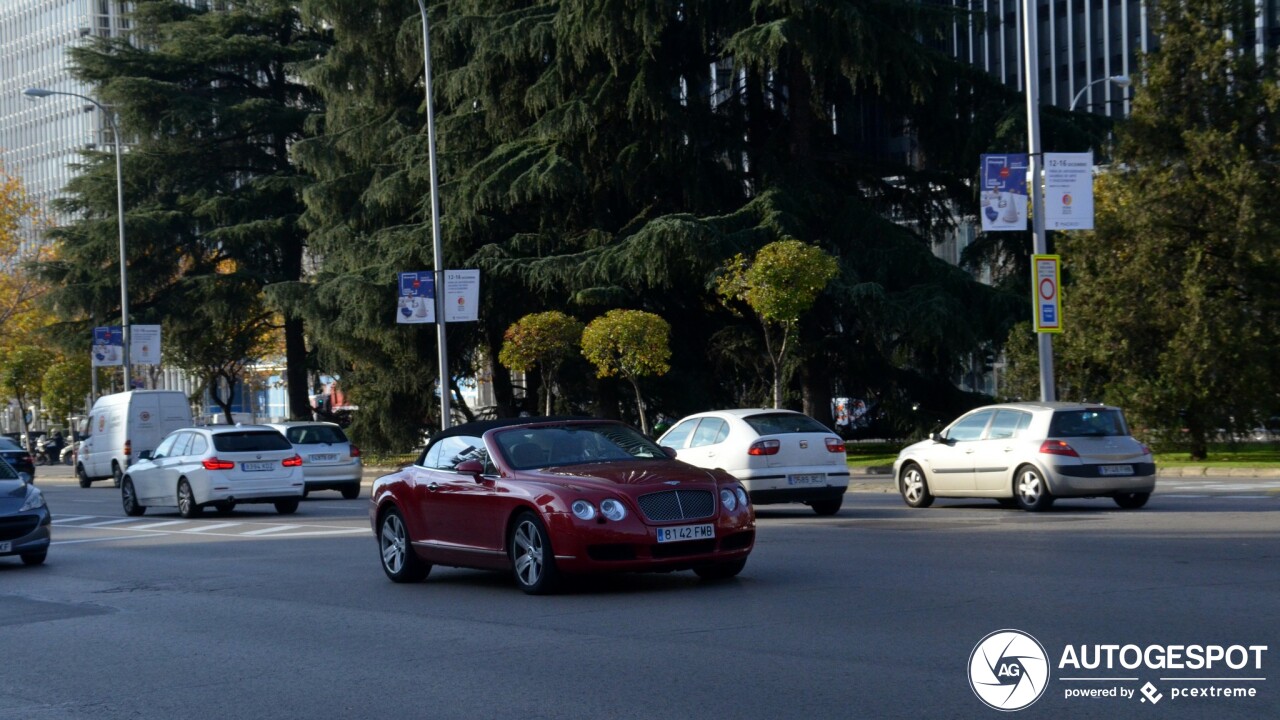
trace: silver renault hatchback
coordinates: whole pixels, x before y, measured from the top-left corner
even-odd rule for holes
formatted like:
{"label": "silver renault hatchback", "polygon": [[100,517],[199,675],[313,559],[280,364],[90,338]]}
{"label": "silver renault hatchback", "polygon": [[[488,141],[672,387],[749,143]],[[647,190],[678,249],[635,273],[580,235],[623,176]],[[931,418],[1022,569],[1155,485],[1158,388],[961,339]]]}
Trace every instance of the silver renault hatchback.
{"label": "silver renault hatchback", "polygon": [[305,494],[318,490],[332,489],[340,491],[345,499],[353,499],[359,496],[363,477],[363,468],[360,449],[349,440],[339,425],[334,423],[314,421],[285,422],[268,424],[284,435],[303,459],[303,472],[305,479]]}
{"label": "silver renault hatchback", "polygon": [[1031,511],[1047,510],[1056,498],[1110,497],[1120,508],[1133,509],[1145,506],[1156,484],[1156,468],[1150,448],[1132,437],[1120,408],[1095,404],[1054,402],[1050,403],[1015,403],[986,406],[970,411],[930,438],[902,449],[893,467],[896,486],[908,506],[919,508],[928,507],[937,497],[990,498]]}

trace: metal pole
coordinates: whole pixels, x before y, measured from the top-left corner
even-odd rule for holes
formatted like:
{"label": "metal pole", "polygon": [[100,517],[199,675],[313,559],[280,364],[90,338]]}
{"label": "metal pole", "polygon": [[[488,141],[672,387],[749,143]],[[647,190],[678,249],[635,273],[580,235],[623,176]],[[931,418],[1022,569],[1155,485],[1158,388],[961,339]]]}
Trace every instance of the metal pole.
{"label": "metal pole", "polygon": [[131,390],[131,330],[129,322],[129,305],[124,206],[124,193],[122,171],[122,155],[119,130],[113,113],[108,113],[106,109],[95,101],[94,103],[106,114],[112,128],[114,142],[117,189],[118,232],[120,267],[121,301],[122,306],[121,315],[123,338],[123,374],[125,391]]}
{"label": "metal pole", "polygon": [[112,129],[115,153],[117,196],[118,233],[121,287],[121,315],[123,342],[123,370],[124,390],[131,390],[131,364],[130,355],[131,331],[129,323],[129,310],[127,276],[127,260],[124,209],[124,192],[122,176],[122,156],[119,130],[114,114],[95,99],[81,94],[33,87],[25,89],[22,93],[33,98],[42,98],[52,95],[62,95],[78,98],[91,103],[104,114]]}
{"label": "metal pole", "polygon": [[440,211],[437,172],[435,130],[432,91],[432,76],[430,62],[429,25],[427,10],[424,0],[418,0],[422,22],[426,110],[429,148],[429,167],[432,213],[432,228],[435,313],[437,331],[441,417],[441,429],[449,429],[451,422],[450,393],[444,310],[444,267],[440,225]]}
{"label": "metal pole", "polygon": [[[1026,84],[1029,151],[1029,178],[1032,187],[1033,249],[1034,254],[1047,254],[1047,245],[1041,177],[1042,153],[1040,145],[1038,48],[1037,43],[1038,21],[1036,0],[1023,0],[1025,80]],[[1056,400],[1054,381],[1052,338],[1049,333],[1037,333],[1040,374],[1041,401],[1050,402]],[[1032,287],[1034,293],[1036,284],[1033,276]]]}

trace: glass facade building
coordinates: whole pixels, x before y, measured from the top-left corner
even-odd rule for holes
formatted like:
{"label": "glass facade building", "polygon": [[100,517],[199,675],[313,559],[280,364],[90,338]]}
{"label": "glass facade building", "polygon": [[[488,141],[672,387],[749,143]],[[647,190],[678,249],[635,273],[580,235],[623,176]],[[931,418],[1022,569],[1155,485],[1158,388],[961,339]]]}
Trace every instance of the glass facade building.
{"label": "glass facade building", "polygon": [[81,151],[99,149],[112,153],[114,141],[108,120],[94,105],[72,97],[56,95],[36,100],[23,95],[23,90],[33,87],[90,95],[89,87],[71,78],[66,51],[92,36],[114,37],[128,31],[126,16],[130,3],[119,0],[4,0],[0,5],[0,159],[8,173],[21,177],[28,194],[46,214],[49,200],[58,196],[76,171],[70,166],[82,161]]}
{"label": "glass facade building", "polygon": [[[1159,46],[1149,21],[1149,4],[1144,0],[1032,0],[1036,3],[1039,86],[1041,102],[1066,109],[1083,89],[1075,109],[1121,118],[1129,113],[1132,89],[1101,81],[1121,74],[1133,78],[1135,84],[1140,82],[1139,56]],[[932,0],[967,12],[965,18],[954,23],[949,41],[951,54],[979,67],[1011,87],[1023,90],[1025,68],[1022,46],[1023,0]],[[1252,30],[1239,39],[1242,45],[1262,55],[1280,46],[1280,0],[1254,0],[1257,12]]]}

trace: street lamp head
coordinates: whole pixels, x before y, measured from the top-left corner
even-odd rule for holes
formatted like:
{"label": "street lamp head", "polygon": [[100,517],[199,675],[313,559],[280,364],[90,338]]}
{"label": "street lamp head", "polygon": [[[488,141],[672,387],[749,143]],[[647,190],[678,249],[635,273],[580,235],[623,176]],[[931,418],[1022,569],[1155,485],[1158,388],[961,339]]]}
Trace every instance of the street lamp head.
{"label": "street lamp head", "polygon": [[1127,88],[1131,83],[1131,78],[1127,75],[1117,75],[1107,78],[1111,83],[1116,85],[1121,88]]}
{"label": "street lamp head", "polygon": [[54,94],[52,91],[41,88],[32,87],[26,89],[23,91],[24,95],[35,98],[42,98]]}

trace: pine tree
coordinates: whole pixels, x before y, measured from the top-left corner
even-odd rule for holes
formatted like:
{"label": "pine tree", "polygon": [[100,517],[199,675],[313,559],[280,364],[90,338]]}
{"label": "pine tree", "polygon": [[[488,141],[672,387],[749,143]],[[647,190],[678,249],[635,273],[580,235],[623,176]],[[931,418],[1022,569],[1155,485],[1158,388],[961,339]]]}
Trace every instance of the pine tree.
{"label": "pine tree", "polygon": [[[317,106],[316,96],[297,80],[297,67],[325,52],[326,33],[303,21],[290,0],[252,0],[212,11],[169,0],[141,0],[133,5],[131,36],[99,39],[70,52],[74,75],[95,87],[95,94],[116,113],[128,147],[124,157],[126,224],[132,321],[163,324],[168,344],[199,337],[200,328],[227,327],[224,314],[255,321],[244,330],[256,338],[276,324],[261,295],[264,286],[301,277],[306,235],[299,225],[302,190],[309,182],[290,161],[290,146],[304,136],[304,122]],[[74,329],[80,338],[93,317],[118,313],[118,262],[114,160],[109,153],[90,153],[62,209],[83,218],[54,232],[62,250],[60,261],[45,265],[44,274],[61,286],[51,299],[66,315],[83,318]],[[290,415],[309,418],[306,345],[301,318],[287,311],[283,318]],[[227,353],[246,343],[231,339],[223,345]],[[191,348],[169,345],[185,358]],[[229,363],[255,358],[225,358]]]}

